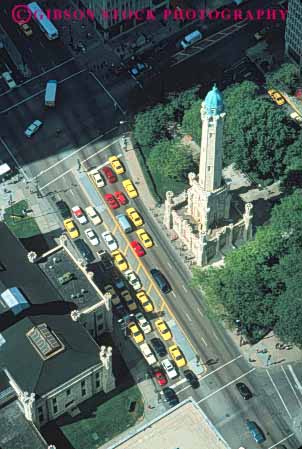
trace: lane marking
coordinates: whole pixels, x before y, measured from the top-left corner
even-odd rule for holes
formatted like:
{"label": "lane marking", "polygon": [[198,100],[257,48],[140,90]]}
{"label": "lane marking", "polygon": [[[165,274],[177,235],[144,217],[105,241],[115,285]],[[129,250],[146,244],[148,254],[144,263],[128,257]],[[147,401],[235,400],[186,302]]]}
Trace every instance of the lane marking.
{"label": "lane marking", "polygon": [[93,72],[90,71],[89,73],[95,80],[103,89],[111,99],[112,100],[114,104],[114,108],[118,107],[118,108],[124,116],[126,113],[127,112],[123,110],[119,103],[111,94],[103,84],[96,76]]}
{"label": "lane marking", "polygon": [[142,267],[142,265],[141,261],[138,261],[138,265],[136,271],[136,273],[138,273]]}
{"label": "lane marking", "polygon": [[176,299],[176,296],[173,290],[171,293]]}
{"label": "lane marking", "polygon": [[190,316],[189,317],[188,313],[185,313],[185,314],[190,322],[192,322],[192,320]]}
{"label": "lane marking", "polygon": [[151,290],[152,290],[152,284],[150,284],[146,292],[147,292],[148,296],[149,295]]}
{"label": "lane marking", "polygon": [[288,365],[289,369],[296,384],[299,391],[301,392],[302,390],[302,386],[297,377],[291,365]]}
{"label": "lane marking", "polygon": [[282,403],[286,411],[291,419],[292,419],[292,416],[287,407],[277,387],[270,374],[268,370],[266,369],[267,374],[278,395],[280,400]]}
{"label": "lane marking", "polygon": [[117,229],[117,224],[115,224],[115,225],[112,231],[111,231],[113,235],[114,235]]}
{"label": "lane marking", "polygon": [[182,285],[183,288],[185,292],[189,292],[188,291],[184,285]]}
{"label": "lane marking", "polygon": [[173,269],[172,265],[168,262],[167,261],[167,265],[172,269]]}
{"label": "lane marking", "polygon": [[[109,132],[113,131],[114,130],[118,128],[116,127],[108,131],[102,135],[98,136],[83,146],[74,151],[68,155],[61,159],[51,166],[50,165],[47,169],[43,170],[39,173],[33,178],[29,181],[33,181],[34,179],[38,179],[38,178],[66,160],[81,151],[85,149],[86,147],[102,137]],[[119,140],[116,140],[101,149],[103,151],[104,151],[109,147],[118,141]],[[49,185],[52,183],[48,184]]]}
{"label": "lane marking", "polygon": [[216,340],[220,341],[220,340],[215,331],[212,330],[212,335],[213,333],[214,338],[216,338]]}
{"label": "lane marking", "polygon": [[295,435],[296,434],[292,433],[290,434],[286,437],[281,440],[277,443],[267,449],[271,449],[276,448],[276,446],[280,445],[279,444],[284,442],[287,441],[287,440]]}
{"label": "lane marking", "polygon": [[68,173],[72,172],[73,169],[71,167],[70,169],[61,174],[55,178],[54,179],[43,186],[41,187],[40,188],[41,191],[48,187],[50,185],[57,181],[68,174]]}
{"label": "lane marking", "polygon": [[204,337],[201,337],[202,341],[204,342],[205,346],[208,346],[207,342],[205,341]]}
{"label": "lane marking", "polygon": [[233,380],[216,390],[205,397],[198,401],[196,402],[199,404],[205,401],[219,392],[223,390],[229,386],[233,384],[239,380],[243,378],[252,372],[255,371],[256,368],[251,368],[250,370]]}
{"label": "lane marking", "polygon": [[[94,153],[87,158],[81,161],[82,165],[83,164],[89,160],[90,159],[94,157],[99,153],[103,151],[103,147],[99,149]],[[111,145],[112,145],[118,142],[119,142],[120,139],[118,139],[111,143]],[[115,130],[119,127],[117,126],[113,128],[112,127],[111,131]],[[120,157],[123,155],[118,156]],[[104,136],[106,134],[105,132]],[[107,164],[108,163],[104,164],[107,165]],[[101,166],[102,165],[98,166],[101,167]],[[107,148],[106,146],[105,148]]]}
{"label": "lane marking", "polygon": [[[0,111],[1,114],[3,114],[7,112],[36,97],[44,93],[45,92],[45,88],[43,88],[43,89],[28,97],[22,100],[10,107]],[[77,72],[58,82],[58,84],[61,84],[66,81],[82,73],[83,72],[88,70],[86,69],[82,69],[81,71]]]}
{"label": "lane marking", "polygon": [[232,363],[241,358],[243,358],[243,355],[240,355],[235,358],[231,360],[223,365],[219,367],[202,377],[201,380],[203,380],[208,377],[219,371],[227,366]]}
{"label": "lane marking", "polygon": [[[182,378],[182,379],[175,383],[171,385],[171,388],[174,388],[186,382],[187,380],[186,378]],[[161,394],[163,394],[162,391]]]}
{"label": "lane marking", "polygon": [[[292,383],[289,378],[283,366],[281,368],[291,388],[293,392],[300,407],[301,408],[302,408],[302,404],[292,384]],[[294,374],[295,376],[295,373]]]}
{"label": "lane marking", "polygon": [[204,317],[204,315],[200,308],[197,308],[197,312],[203,317]]}
{"label": "lane marking", "polygon": [[30,181],[29,177],[27,175],[24,170],[19,164],[16,158],[6,143],[3,139],[4,138],[0,137],[0,140],[2,144],[13,160],[18,168],[18,169],[23,175],[26,181]]}

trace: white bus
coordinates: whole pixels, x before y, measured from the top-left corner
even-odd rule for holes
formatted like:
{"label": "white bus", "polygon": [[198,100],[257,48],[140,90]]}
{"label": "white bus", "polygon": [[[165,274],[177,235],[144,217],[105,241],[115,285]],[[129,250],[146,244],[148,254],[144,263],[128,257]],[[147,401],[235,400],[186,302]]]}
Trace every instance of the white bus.
{"label": "white bus", "polygon": [[195,43],[202,39],[202,35],[200,31],[196,30],[190,33],[191,34],[186,35],[180,43],[180,46],[184,49],[188,48],[189,47]]}
{"label": "white bus", "polygon": [[57,29],[53,24],[48,18],[47,16],[36,2],[32,2],[27,5],[32,15],[32,17],[36,22],[39,26],[42,31],[46,36],[49,40],[57,39],[59,37],[59,33]]}

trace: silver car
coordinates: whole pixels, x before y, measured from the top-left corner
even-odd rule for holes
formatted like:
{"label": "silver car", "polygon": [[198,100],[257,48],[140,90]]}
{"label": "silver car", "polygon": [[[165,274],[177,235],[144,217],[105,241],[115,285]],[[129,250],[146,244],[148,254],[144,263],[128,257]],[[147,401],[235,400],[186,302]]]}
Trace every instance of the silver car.
{"label": "silver car", "polygon": [[43,123],[43,122],[39,120],[36,120],[30,124],[26,129],[24,133],[26,137],[30,138],[31,137],[40,129]]}

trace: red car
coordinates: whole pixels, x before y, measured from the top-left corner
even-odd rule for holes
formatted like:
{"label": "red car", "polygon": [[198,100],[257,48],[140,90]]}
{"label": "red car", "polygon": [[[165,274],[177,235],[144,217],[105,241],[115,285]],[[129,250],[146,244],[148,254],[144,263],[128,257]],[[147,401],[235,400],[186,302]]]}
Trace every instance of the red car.
{"label": "red car", "polygon": [[124,205],[128,203],[128,201],[126,197],[123,192],[119,191],[118,191],[114,193],[115,198],[117,199],[120,204],[120,205]]}
{"label": "red car", "polygon": [[167,379],[163,372],[161,371],[156,371],[154,374],[154,376],[158,384],[162,386],[167,384]]}
{"label": "red car", "polygon": [[145,255],[145,251],[142,246],[138,241],[131,241],[130,244],[134,250],[138,257],[141,257]]}
{"label": "red car", "polygon": [[119,207],[119,204],[113,195],[108,193],[104,195],[104,198],[111,209],[115,209]]}
{"label": "red car", "polygon": [[116,182],[117,180],[117,178],[113,171],[112,171],[110,167],[106,166],[102,168],[102,171],[108,180],[109,183],[111,184]]}

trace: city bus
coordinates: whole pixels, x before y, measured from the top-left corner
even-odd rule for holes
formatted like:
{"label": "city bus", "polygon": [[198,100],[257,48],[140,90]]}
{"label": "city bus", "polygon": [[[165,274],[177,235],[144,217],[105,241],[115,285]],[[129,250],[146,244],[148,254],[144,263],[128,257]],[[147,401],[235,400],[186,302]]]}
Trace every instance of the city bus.
{"label": "city bus", "polygon": [[57,29],[53,24],[48,18],[47,16],[36,2],[32,2],[27,5],[31,13],[32,17],[36,22],[39,26],[41,30],[46,36],[49,40],[57,39],[59,37],[59,33]]}

